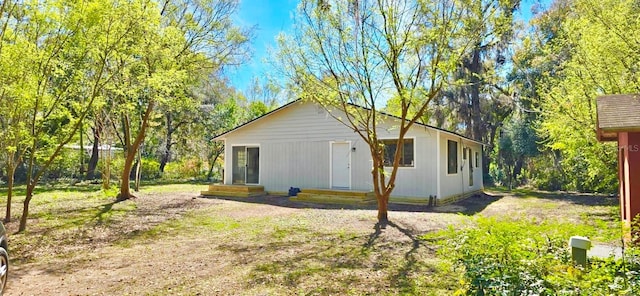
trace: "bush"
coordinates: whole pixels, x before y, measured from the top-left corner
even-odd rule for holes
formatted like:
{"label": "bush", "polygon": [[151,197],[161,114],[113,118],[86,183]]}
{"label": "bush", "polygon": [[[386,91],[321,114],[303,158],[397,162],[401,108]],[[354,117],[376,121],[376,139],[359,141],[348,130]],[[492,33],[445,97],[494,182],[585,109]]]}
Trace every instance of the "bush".
{"label": "bush", "polygon": [[469,227],[462,230],[450,229],[435,235],[444,236],[441,240],[439,254],[452,262],[455,267],[462,269],[461,278],[461,286],[456,294],[475,295],[607,295],[615,294],[634,295],[640,294],[640,255],[635,249],[627,252],[625,261],[612,259],[590,259],[589,266],[585,269],[573,266],[567,244],[569,236],[580,234],[592,235],[596,231],[593,227],[575,225],[570,223],[505,220],[498,220],[487,218],[477,218],[475,227]]}
{"label": "bush", "polygon": [[175,180],[180,180],[197,178],[201,176],[202,172],[203,164],[201,160],[193,159],[181,160],[183,161],[173,162],[167,163],[163,177],[164,179]]}
{"label": "bush", "polygon": [[[63,178],[79,178],[83,177],[79,175],[80,169],[80,156],[81,150],[69,149],[62,149],[60,154],[53,162],[49,168],[44,176],[44,179],[51,180],[55,180]],[[86,161],[89,158],[85,158]]]}
{"label": "bush", "polygon": [[[153,158],[147,158],[143,157],[141,167],[141,180],[152,180],[159,179],[161,175],[159,170],[160,164],[158,161]],[[136,167],[135,161],[132,170],[132,175],[130,176],[135,176],[135,171]]]}
{"label": "bush", "polygon": [[566,189],[565,177],[561,167],[557,166],[554,161],[554,155],[551,153],[546,153],[535,158],[533,164],[534,162],[533,170],[531,174],[530,184],[535,188],[543,190],[554,191]]}
{"label": "bush", "polygon": [[[142,157],[141,176],[141,180],[154,180],[160,178],[159,166],[160,166],[159,162],[152,158],[148,158]],[[111,177],[118,180],[121,178],[121,175],[124,168],[124,157],[116,157],[111,160]],[[134,179],[136,166],[136,164],[134,161],[133,165],[130,179]],[[103,164],[102,160],[99,164],[99,169],[102,170]]]}

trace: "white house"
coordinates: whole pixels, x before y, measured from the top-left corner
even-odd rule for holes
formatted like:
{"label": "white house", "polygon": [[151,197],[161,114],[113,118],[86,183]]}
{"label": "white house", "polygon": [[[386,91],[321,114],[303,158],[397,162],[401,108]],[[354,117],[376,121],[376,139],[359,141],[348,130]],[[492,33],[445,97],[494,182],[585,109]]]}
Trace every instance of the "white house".
{"label": "white house", "polygon": [[[224,184],[262,185],[271,194],[285,193],[290,187],[303,188],[341,189],[364,191],[373,190],[371,169],[372,162],[368,146],[358,135],[338,121],[317,104],[298,100],[283,106],[265,115],[218,136],[215,140],[225,140],[225,159]],[[405,137],[403,157],[392,196],[392,201],[427,202],[431,196],[437,199],[437,203],[441,204],[472,195],[483,190],[482,159],[482,143],[454,133],[423,124],[414,124]],[[378,135],[384,141],[389,139],[388,147],[394,147],[398,132],[394,127],[400,119],[388,116],[384,123],[380,124]]]}

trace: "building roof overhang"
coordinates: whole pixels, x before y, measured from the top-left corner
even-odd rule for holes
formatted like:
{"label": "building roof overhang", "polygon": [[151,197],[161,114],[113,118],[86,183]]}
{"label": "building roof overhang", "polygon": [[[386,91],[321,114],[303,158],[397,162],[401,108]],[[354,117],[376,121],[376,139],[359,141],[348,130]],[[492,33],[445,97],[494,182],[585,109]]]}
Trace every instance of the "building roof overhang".
{"label": "building roof overhang", "polygon": [[620,132],[640,132],[640,94],[620,94],[616,95],[606,95],[597,97],[596,101],[597,109],[597,120],[596,133],[599,141],[616,141]]}
{"label": "building roof overhang", "polygon": [[[297,99],[271,111],[263,115],[245,123],[214,137],[213,140],[224,140],[227,135],[236,131],[244,128],[256,123],[257,122],[272,115],[292,106],[298,103],[303,103],[302,99]],[[417,122],[414,124],[417,126],[421,126],[439,131],[471,142],[476,143],[483,146],[490,146],[485,143],[476,140],[454,132],[441,128]],[[397,119],[401,119],[400,117],[392,115],[382,112],[380,112],[382,115]],[[366,108],[360,106],[354,105],[353,106],[361,108]]]}

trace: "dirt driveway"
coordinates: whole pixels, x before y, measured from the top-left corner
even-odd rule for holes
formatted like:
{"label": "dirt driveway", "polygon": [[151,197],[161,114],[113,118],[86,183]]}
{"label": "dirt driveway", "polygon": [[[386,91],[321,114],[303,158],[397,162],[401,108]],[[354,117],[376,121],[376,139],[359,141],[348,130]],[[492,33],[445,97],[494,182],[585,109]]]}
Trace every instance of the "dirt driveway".
{"label": "dirt driveway", "polygon": [[[456,276],[447,272],[429,242],[418,239],[419,235],[462,223],[475,214],[498,215],[506,212],[528,211],[532,208],[517,197],[499,195],[476,197],[448,206],[437,208],[394,206],[390,215],[392,223],[382,230],[375,226],[375,208],[348,208],[291,203],[284,197],[269,197],[246,199],[218,199],[198,198],[196,193],[183,192],[144,193],[135,200],[122,203],[104,210],[131,207],[135,209],[105,223],[90,221],[63,231],[34,228],[33,237],[15,239],[29,246],[12,258],[7,295],[279,295],[302,294],[318,295],[337,294],[451,294],[456,284]],[[586,198],[581,201],[541,199],[544,204],[536,214],[543,215],[566,214],[569,208],[577,213],[606,213],[614,202]]]}

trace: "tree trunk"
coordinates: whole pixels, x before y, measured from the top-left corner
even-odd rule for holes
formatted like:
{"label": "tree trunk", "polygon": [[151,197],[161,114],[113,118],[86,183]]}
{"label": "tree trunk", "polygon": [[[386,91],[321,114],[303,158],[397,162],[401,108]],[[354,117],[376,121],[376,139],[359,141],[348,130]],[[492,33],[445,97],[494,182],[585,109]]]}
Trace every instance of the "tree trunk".
{"label": "tree trunk", "polygon": [[103,170],[101,175],[102,179],[102,188],[107,191],[110,187],[111,169],[110,165],[111,161],[111,148],[109,147],[108,151],[107,149],[106,155],[103,156],[104,162]]}
{"label": "tree trunk", "polygon": [[465,132],[464,136],[472,138],[472,128],[471,128],[473,125],[472,116],[470,108],[466,91],[465,87],[461,87],[459,95],[461,100],[459,113],[463,117],[462,120],[463,120],[466,127]]}
{"label": "tree trunk", "polygon": [[[388,193],[384,173],[384,164],[383,151],[381,151],[379,147],[370,147],[371,149],[373,161],[373,170],[372,170],[374,185],[374,192],[376,196],[378,212],[377,216],[379,225],[386,225],[388,222],[388,211],[389,191]],[[377,142],[377,138],[373,141]]]}
{"label": "tree trunk", "polygon": [[[491,150],[483,149],[482,157],[482,161],[483,179],[485,183],[490,179],[486,176],[490,176],[490,171],[489,169],[491,160],[490,155],[492,151],[495,146],[494,145],[495,138],[498,128],[498,126],[499,125],[495,124],[490,127],[490,135],[488,143],[490,145],[486,148],[489,148]],[[493,181],[492,183],[488,185],[493,185]]]}
{"label": "tree trunk", "polygon": [[222,152],[215,152],[215,157],[211,158],[210,156],[209,164],[209,168],[207,176],[207,181],[211,181],[213,171],[215,164],[215,163],[220,156]]}
{"label": "tree trunk", "polygon": [[135,192],[139,192],[141,176],[141,168],[142,164],[141,153],[140,149],[138,149],[137,158],[136,168],[135,177],[135,185],[134,190]]}
{"label": "tree trunk", "polygon": [[161,157],[160,161],[159,170],[162,173],[164,173],[165,167],[169,160],[170,151],[167,149],[170,149],[168,144],[164,152]]}
{"label": "tree trunk", "polygon": [[517,176],[521,174],[524,163],[523,159],[521,158],[520,158],[516,160],[515,165],[513,172],[513,177],[517,182]]}
{"label": "tree trunk", "polygon": [[513,188],[512,184],[513,182],[513,170],[511,165],[508,165],[507,168],[508,174],[508,178],[509,190],[510,192]]}
{"label": "tree trunk", "polygon": [[27,186],[25,199],[23,203],[23,211],[22,216],[20,220],[20,223],[18,232],[22,232],[26,230],[27,221],[28,217],[30,200],[32,199],[35,186],[36,183],[32,182],[30,182]]}
{"label": "tree trunk", "polygon": [[94,134],[93,138],[92,153],[88,164],[86,178],[90,180],[95,179],[95,171],[97,167],[99,159],[100,132],[100,131],[97,126],[92,129]]}
{"label": "tree trunk", "polygon": [[85,168],[84,164],[85,160],[84,141],[83,132],[84,132],[82,123],[79,128],[79,139],[80,153],[80,157],[79,161],[80,163],[78,179],[81,179],[84,174],[85,176]]}
{"label": "tree trunk", "polygon": [[126,200],[131,198],[135,198],[135,196],[131,194],[130,189],[130,177],[133,165],[135,158],[135,151],[129,150],[125,159],[123,170],[121,177],[121,185],[120,192],[116,199],[119,201]]}
{"label": "tree trunk", "polygon": [[172,140],[172,135],[174,131],[173,127],[172,126],[172,118],[170,113],[167,113],[166,116],[166,139],[164,152],[161,158],[159,170],[162,173],[164,173],[165,165],[169,162],[170,158],[172,145],[173,145]]}
{"label": "tree trunk", "polygon": [[5,223],[11,222],[11,213],[12,199],[14,183],[15,168],[16,166],[9,164],[7,166],[7,201],[5,219],[4,218]]}
{"label": "tree trunk", "polygon": [[379,224],[384,225],[388,224],[388,207],[389,195],[383,195],[385,194],[382,195],[377,197],[378,208],[378,212],[377,216]]}
{"label": "tree trunk", "polygon": [[483,123],[482,120],[480,104],[480,83],[481,85],[480,76],[481,72],[480,55],[480,44],[478,44],[474,50],[471,63],[469,69],[471,73],[471,109],[473,126],[472,127],[472,138],[476,140],[481,140],[482,138]]}
{"label": "tree trunk", "polygon": [[215,163],[213,162],[209,164],[209,167],[206,179],[208,180],[206,181],[211,181],[213,171]]}
{"label": "tree trunk", "polygon": [[146,134],[146,131],[150,117],[154,107],[154,103],[152,100],[149,104],[141,121],[141,127],[133,143],[131,143],[130,124],[127,116],[123,117],[124,137],[126,150],[126,156],[122,173],[121,178],[122,181],[120,191],[116,198],[117,201],[122,201],[136,197],[130,193],[130,177],[133,164],[136,154],[144,139]]}

